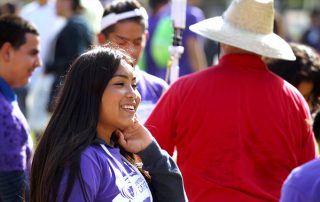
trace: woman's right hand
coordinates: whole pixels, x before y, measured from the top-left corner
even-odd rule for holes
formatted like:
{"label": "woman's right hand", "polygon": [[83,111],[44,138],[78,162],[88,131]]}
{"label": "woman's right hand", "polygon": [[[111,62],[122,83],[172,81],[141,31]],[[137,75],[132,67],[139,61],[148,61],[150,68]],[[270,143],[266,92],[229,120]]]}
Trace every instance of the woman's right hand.
{"label": "woman's right hand", "polygon": [[153,140],[152,134],[149,131],[149,130],[136,120],[135,120],[134,124],[131,126],[123,130],[118,130],[115,132],[118,138],[118,143],[127,151],[133,153],[137,153],[144,150],[145,149],[150,145]]}

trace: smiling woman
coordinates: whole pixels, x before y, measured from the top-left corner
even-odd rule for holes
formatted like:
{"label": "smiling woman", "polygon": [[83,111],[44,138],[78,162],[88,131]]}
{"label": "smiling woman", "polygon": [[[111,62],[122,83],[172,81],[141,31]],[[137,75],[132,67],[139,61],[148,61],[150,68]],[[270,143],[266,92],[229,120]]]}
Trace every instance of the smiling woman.
{"label": "smiling woman", "polygon": [[[136,88],[136,78],[131,58],[120,50],[110,47],[97,47],[79,56],[71,66],[66,76],[65,83],[59,94],[58,102],[52,117],[41,139],[34,156],[31,173],[31,201],[35,202],[46,201],[151,201],[186,201],[185,197],[181,173],[169,155],[161,150],[149,131],[135,119],[135,113],[140,102],[140,96]],[[138,154],[143,163],[143,170],[140,162],[136,161]]]}
{"label": "smiling woman", "polygon": [[136,77],[134,73],[134,68],[127,63],[122,60],[117,71],[115,73],[109,82],[103,93],[102,97],[102,101],[100,113],[100,119],[97,130],[98,131],[98,135],[101,134],[100,137],[109,143],[110,137],[105,137],[105,134],[109,134],[111,135],[113,131],[119,128],[122,129],[128,126],[132,125],[135,118],[135,113],[138,106],[141,100],[141,97],[137,90]]}

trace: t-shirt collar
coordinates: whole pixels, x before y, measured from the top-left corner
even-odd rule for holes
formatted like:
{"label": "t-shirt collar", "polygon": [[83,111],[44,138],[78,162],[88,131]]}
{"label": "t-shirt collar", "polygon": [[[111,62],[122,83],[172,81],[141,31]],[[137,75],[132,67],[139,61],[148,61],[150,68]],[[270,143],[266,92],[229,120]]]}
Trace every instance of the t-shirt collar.
{"label": "t-shirt collar", "polygon": [[97,134],[96,133],[96,137],[93,143],[94,144],[103,144],[108,147],[114,148],[117,147],[116,140],[116,139],[115,135],[112,135],[110,140],[110,144],[107,144],[103,139],[99,138]]}

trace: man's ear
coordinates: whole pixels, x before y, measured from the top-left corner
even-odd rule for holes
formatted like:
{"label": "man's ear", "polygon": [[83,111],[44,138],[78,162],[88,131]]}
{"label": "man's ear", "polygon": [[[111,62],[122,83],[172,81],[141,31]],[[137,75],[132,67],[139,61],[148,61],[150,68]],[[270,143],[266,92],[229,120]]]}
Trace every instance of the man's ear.
{"label": "man's ear", "polygon": [[97,34],[98,41],[100,45],[102,45],[106,43],[106,38],[103,33],[101,33],[101,32]]}
{"label": "man's ear", "polygon": [[7,42],[5,42],[0,49],[0,54],[1,60],[6,61],[4,62],[8,62],[10,59],[11,53],[13,49],[13,45],[12,47],[11,43]]}

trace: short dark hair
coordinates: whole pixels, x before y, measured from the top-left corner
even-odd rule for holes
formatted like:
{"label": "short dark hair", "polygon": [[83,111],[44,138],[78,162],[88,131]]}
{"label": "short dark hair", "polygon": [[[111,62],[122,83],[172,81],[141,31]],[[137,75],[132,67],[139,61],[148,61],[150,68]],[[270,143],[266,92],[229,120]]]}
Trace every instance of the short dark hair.
{"label": "short dark hair", "polygon": [[269,58],[265,60],[270,70],[278,75],[291,84],[296,87],[303,81],[308,81],[313,83],[314,85],[313,89],[311,93],[312,95],[310,99],[313,108],[316,108],[320,101],[320,58],[316,50],[306,45],[294,43],[289,43],[296,57],[296,61],[289,61],[277,59],[273,59]]}
{"label": "short dark hair", "polygon": [[17,49],[26,42],[26,33],[30,33],[32,34],[39,35],[38,31],[37,30],[32,24],[18,16],[12,15],[5,15],[0,17],[0,47],[2,47],[4,43],[8,42],[16,49]]}
{"label": "short dark hair", "polygon": [[[116,13],[116,14],[134,10],[139,8],[143,6],[137,1],[135,0],[123,0],[121,1],[114,1],[114,2],[107,5],[104,11],[103,16],[103,17],[106,16],[111,13]],[[141,16],[137,16],[137,17],[128,18],[120,21],[120,22],[125,21],[134,21],[140,24],[145,30],[148,29],[148,21],[142,17]],[[116,24],[115,24],[106,28],[101,31],[106,38],[108,38],[109,34],[113,32]]]}

